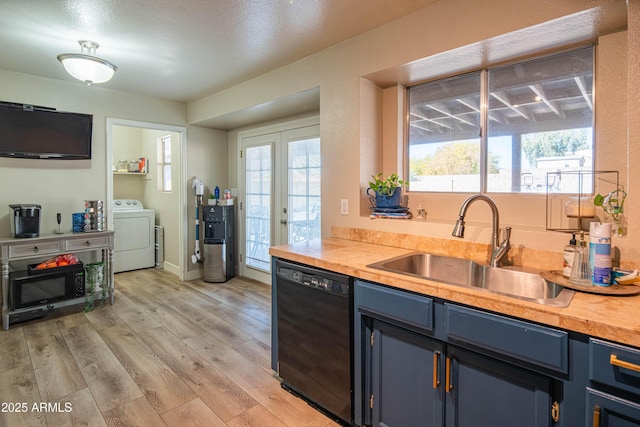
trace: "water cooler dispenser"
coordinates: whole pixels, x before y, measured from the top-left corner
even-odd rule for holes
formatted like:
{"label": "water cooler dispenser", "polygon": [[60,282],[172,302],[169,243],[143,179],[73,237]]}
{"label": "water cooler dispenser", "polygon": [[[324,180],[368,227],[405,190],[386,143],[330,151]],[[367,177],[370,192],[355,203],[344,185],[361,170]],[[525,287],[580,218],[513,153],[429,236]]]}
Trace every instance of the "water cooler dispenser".
{"label": "water cooler dispenser", "polygon": [[234,224],[234,206],[202,206],[202,220],[204,231],[203,253],[204,263],[204,281],[209,282],[224,282],[230,279],[235,275]]}

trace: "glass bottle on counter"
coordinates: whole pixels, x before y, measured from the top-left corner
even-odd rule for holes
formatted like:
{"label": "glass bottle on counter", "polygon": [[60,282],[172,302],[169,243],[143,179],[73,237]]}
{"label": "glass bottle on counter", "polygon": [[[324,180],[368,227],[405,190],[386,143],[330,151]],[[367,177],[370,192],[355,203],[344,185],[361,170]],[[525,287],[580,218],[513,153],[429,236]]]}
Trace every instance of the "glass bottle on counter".
{"label": "glass bottle on counter", "polygon": [[580,232],[580,239],[577,246],[572,267],[569,281],[571,284],[583,286],[592,286],[591,268],[590,267],[588,249],[584,237],[584,232]]}
{"label": "glass bottle on counter", "polygon": [[568,245],[565,246],[563,252],[563,261],[562,276],[569,278],[571,274],[573,262],[575,257],[576,252],[578,251],[578,247],[576,245],[575,233],[573,233]]}

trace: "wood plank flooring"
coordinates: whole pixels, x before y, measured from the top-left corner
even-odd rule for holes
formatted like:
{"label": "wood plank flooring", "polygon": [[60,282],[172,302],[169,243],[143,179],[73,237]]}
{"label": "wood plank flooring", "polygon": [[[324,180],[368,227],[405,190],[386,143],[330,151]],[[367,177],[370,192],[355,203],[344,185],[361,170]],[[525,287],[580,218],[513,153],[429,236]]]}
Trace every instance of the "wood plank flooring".
{"label": "wood plank flooring", "polygon": [[282,389],[270,368],[271,288],[263,284],[237,277],[226,283],[207,283],[200,280],[181,282],[173,275],[156,268],[116,274],[116,302],[84,314],[81,306],[61,308],[49,314],[47,318],[14,325],[0,334],[0,427],[29,426],[122,426],[143,427],[226,426],[233,427],[338,426],[334,422]]}

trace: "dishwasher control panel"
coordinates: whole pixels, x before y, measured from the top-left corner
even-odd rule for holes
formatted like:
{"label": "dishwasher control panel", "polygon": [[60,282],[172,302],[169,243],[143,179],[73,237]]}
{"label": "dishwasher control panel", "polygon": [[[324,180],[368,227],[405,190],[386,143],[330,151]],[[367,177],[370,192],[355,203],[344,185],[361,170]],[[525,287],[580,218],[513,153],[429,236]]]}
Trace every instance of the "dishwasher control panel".
{"label": "dishwasher control panel", "polygon": [[283,265],[279,262],[277,266],[277,271],[276,273],[279,278],[287,280],[294,283],[307,286],[334,293],[348,294],[350,289],[349,277],[338,275],[331,272],[326,272],[319,270],[311,272],[305,271],[304,267],[299,267],[294,264],[285,264]]}

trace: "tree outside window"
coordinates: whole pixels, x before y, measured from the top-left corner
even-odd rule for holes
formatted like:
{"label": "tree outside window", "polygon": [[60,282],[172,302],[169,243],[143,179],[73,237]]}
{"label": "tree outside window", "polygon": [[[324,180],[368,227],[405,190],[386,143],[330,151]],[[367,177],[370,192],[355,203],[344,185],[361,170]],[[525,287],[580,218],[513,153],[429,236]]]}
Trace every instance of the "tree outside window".
{"label": "tree outside window", "polygon": [[546,175],[560,171],[593,171],[593,46],[430,82],[408,88],[408,163],[410,191],[449,192],[513,192],[517,193],[576,192],[571,182],[549,181]]}

